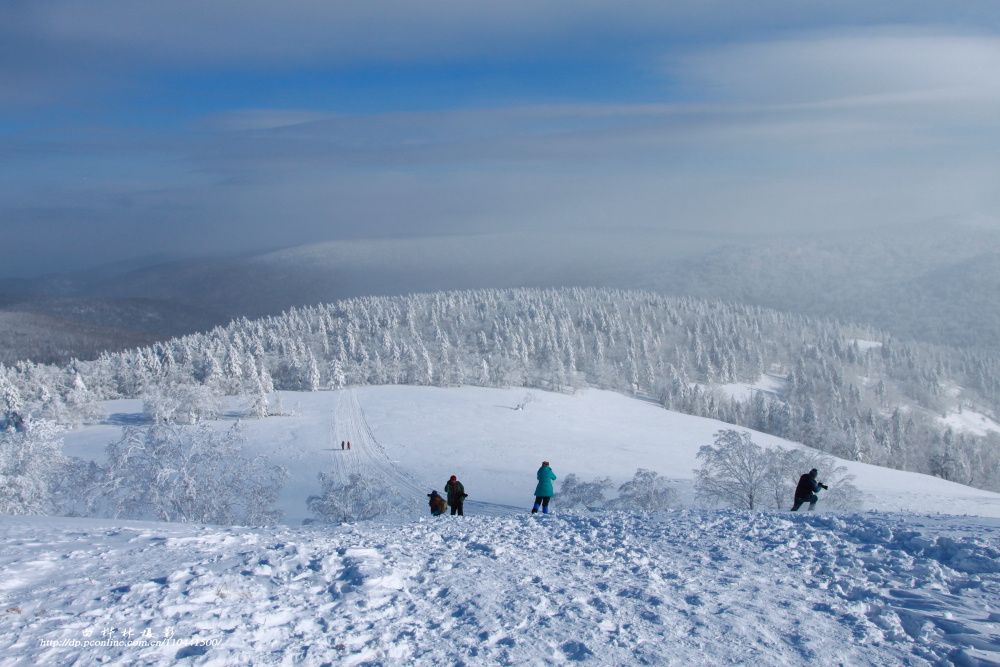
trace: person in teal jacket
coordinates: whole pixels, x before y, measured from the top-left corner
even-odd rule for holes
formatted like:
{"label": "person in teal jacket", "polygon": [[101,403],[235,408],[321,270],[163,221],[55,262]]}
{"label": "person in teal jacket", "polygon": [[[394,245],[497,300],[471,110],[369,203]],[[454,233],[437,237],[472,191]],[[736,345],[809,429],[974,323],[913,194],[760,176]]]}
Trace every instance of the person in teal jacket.
{"label": "person in teal jacket", "polygon": [[541,506],[543,514],[549,514],[548,508],[551,498],[554,494],[552,482],[558,479],[550,467],[548,461],[543,461],[542,465],[539,469],[536,476],[538,481],[535,491],[535,501],[533,506],[532,513],[537,513]]}

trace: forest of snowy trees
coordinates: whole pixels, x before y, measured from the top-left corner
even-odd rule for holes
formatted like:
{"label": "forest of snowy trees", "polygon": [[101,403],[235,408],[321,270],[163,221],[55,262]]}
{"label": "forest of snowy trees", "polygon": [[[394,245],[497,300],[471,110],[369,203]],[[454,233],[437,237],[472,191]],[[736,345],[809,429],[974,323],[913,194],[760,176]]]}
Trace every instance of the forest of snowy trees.
{"label": "forest of snowy trees", "polygon": [[[360,298],[290,311],[280,316],[232,322],[229,326],[144,348],[54,367],[26,362],[0,368],[0,418],[9,429],[40,420],[71,427],[100,413],[99,400],[142,397],[148,418],[158,422],[195,423],[218,414],[221,395],[246,395],[249,416],[267,416],[267,395],[277,389],[308,391],[377,384],[520,386],[567,392],[590,386],[649,398],[672,410],[707,417],[787,438],[844,458],[930,474],[982,488],[1000,491],[1000,436],[951,431],[938,419],[951,410],[971,409],[995,417],[1000,413],[1000,358],[988,354],[896,340],[880,332],[758,308],[692,299],[670,298],[644,292],[591,289],[540,290],[514,289]],[[778,378],[777,389],[752,391],[745,399],[719,388],[728,383],[757,383],[765,373]]]}

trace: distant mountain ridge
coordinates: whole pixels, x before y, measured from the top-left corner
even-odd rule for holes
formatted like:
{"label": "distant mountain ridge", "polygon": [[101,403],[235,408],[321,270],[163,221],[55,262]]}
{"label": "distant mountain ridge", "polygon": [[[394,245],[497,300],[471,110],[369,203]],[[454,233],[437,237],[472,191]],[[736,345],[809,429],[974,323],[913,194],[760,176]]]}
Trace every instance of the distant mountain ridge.
{"label": "distant mountain ridge", "polygon": [[[758,237],[629,230],[567,234],[516,232],[471,236],[451,236],[326,242],[241,257],[189,259],[113,271],[0,282],[0,312],[47,314],[53,337],[67,341],[55,346],[38,340],[38,328],[24,317],[6,317],[0,327],[0,361],[8,363],[21,358],[62,363],[71,357],[92,358],[97,349],[121,350],[140,340],[161,340],[225,324],[235,318],[275,315],[291,308],[368,295],[385,296],[460,289],[563,286],[641,288],[672,296],[695,296],[871,325],[901,337],[985,350],[1000,340],[1000,231],[950,222],[937,222],[821,236]],[[95,331],[87,343],[73,344],[72,330],[79,324],[93,325],[94,299],[100,300],[100,325],[109,328],[103,335]]]}
{"label": "distant mountain ridge", "polygon": [[648,276],[639,286],[668,294],[716,298],[813,316],[867,324],[900,336],[945,345],[989,349],[1000,339],[1000,246],[1000,231],[942,223],[886,228],[867,233],[832,235],[818,239],[772,238],[742,246],[731,245],[708,252],[704,256],[685,259],[660,274]]}

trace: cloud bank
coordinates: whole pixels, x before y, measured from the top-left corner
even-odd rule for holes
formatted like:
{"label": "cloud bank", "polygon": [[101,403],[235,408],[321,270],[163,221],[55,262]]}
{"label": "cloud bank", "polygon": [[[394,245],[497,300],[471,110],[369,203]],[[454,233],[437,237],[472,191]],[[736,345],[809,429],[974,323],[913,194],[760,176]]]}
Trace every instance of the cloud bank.
{"label": "cloud bank", "polygon": [[795,2],[747,3],[441,2],[309,3],[222,2],[130,3],[10,2],[0,9],[0,233],[19,250],[0,267],[2,277],[76,268],[154,253],[241,252],[329,240],[540,229],[561,233],[607,228],[704,230],[720,234],[865,227],[946,218],[1000,220],[1000,116],[1000,12],[993,3],[830,3],[821,11]]}

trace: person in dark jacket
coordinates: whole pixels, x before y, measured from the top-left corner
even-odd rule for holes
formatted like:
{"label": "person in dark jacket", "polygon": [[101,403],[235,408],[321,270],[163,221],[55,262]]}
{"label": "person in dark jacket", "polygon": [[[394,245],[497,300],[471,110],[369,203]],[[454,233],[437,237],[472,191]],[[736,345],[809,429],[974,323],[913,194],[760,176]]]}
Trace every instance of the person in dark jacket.
{"label": "person in dark jacket", "polygon": [[451,508],[450,515],[455,515],[464,516],[463,506],[464,500],[467,495],[464,491],[464,485],[459,481],[455,475],[452,475],[444,487],[447,497],[447,501]]}
{"label": "person in dark jacket", "polygon": [[439,516],[445,512],[447,508],[447,504],[444,498],[438,494],[437,490],[433,490],[430,494],[427,494],[429,498],[429,504],[432,516]]}
{"label": "person in dark jacket", "polygon": [[549,513],[549,502],[554,494],[552,482],[558,479],[550,467],[548,461],[543,461],[542,465],[539,469],[536,475],[538,482],[535,491],[535,501],[531,513],[537,513],[540,507],[544,515]]}
{"label": "person in dark jacket", "polygon": [[817,494],[820,489],[829,489],[826,485],[817,481],[818,470],[814,468],[808,473],[801,475],[795,491],[794,500],[794,504],[790,511],[797,511],[804,502],[810,502],[808,509],[814,511],[818,498]]}

